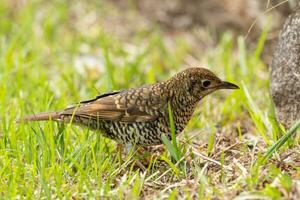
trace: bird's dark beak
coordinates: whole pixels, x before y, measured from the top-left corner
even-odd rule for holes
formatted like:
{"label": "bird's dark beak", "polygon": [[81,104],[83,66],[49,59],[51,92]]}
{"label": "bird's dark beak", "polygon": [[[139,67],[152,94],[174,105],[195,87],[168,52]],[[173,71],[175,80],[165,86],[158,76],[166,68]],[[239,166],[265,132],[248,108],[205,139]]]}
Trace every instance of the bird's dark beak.
{"label": "bird's dark beak", "polygon": [[236,85],[232,83],[225,81],[223,81],[219,88],[222,89],[239,89],[239,86]]}

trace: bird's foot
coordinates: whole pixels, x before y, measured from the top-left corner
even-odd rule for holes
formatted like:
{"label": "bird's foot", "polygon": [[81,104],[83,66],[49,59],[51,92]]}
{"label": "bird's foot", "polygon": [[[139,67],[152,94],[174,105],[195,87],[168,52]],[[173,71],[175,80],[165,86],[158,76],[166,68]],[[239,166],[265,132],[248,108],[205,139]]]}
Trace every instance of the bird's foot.
{"label": "bird's foot", "polygon": [[140,168],[140,169],[144,171],[148,169],[151,164],[153,159],[153,155],[147,151],[142,147],[135,147],[130,144],[126,144],[125,147],[125,152],[128,154],[132,153],[134,154],[133,157],[135,161],[135,165]]}

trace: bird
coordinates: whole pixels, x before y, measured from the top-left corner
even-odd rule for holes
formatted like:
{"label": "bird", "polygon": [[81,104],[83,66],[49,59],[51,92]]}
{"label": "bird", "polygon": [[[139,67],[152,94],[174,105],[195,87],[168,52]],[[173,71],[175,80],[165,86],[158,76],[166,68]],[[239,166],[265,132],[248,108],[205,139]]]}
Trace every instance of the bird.
{"label": "bird", "polygon": [[174,127],[176,136],[182,132],[191,118],[196,108],[199,101],[212,92],[222,89],[239,89],[238,85],[219,79],[213,72],[208,69],[199,67],[190,67],[178,73],[166,81],[130,89],[119,90],[101,94],[92,99],[81,102],[71,107],[65,109],[26,116],[18,121],[20,122],[39,121],[56,121],[64,123],[71,123],[77,125],[82,126],[100,133],[105,137],[115,140],[118,144],[129,146],[136,145],[141,147],[158,145],[163,143],[162,138],[163,134],[171,140],[171,134],[169,108],[171,108]]}

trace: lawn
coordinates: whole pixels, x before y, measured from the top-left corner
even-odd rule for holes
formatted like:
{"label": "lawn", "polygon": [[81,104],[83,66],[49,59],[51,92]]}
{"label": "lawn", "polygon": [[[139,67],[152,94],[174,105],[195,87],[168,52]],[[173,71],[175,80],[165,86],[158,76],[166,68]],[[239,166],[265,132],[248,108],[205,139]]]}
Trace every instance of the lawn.
{"label": "lawn", "polygon": [[[229,31],[221,34],[217,44],[211,43],[209,31],[202,33],[196,31],[192,33],[196,40],[206,41],[205,49],[199,48],[184,34],[167,35],[157,26],[151,26],[146,23],[138,21],[137,14],[134,9],[121,12],[105,1],[71,2],[66,0],[49,2],[40,0],[24,1],[13,1],[5,0],[0,5],[0,181],[0,199],[88,199],[92,198],[101,199],[181,199],[295,199],[300,198],[300,136],[296,134],[268,158],[264,157],[269,149],[285,134],[285,130],[275,120],[273,107],[269,94],[269,68],[260,57],[272,20],[268,21],[258,40],[249,46],[243,35],[236,37]],[[159,146],[142,149],[151,159],[146,171],[137,168],[135,164],[138,157],[134,152],[125,156],[118,148],[115,142],[105,138],[98,133],[72,125],[52,122],[38,122],[17,124],[16,120],[23,116],[45,111],[61,109],[80,101],[90,99],[101,93],[113,90],[137,87],[141,85],[163,81],[185,68],[194,66],[206,66],[225,80],[238,84],[242,89],[234,91],[219,91],[203,99],[185,130],[177,139],[180,155],[179,159],[172,158],[172,146]]]}

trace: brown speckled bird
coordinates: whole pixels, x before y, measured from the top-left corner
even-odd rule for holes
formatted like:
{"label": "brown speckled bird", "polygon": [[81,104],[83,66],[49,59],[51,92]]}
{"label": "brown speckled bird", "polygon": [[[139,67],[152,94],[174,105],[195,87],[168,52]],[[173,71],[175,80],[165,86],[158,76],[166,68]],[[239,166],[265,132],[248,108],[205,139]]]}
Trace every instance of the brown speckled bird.
{"label": "brown speckled bird", "polygon": [[151,85],[148,85],[133,89],[123,90],[102,94],[91,100],[81,102],[76,106],[58,111],[43,113],[26,117],[20,121],[35,121],[50,120],[77,124],[88,128],[94,130],[100,131],[104,136],[115,140],[119,143],[127,145],[135,144],[139,146],[157,145],[162,143],[161,135],[164,134],[170,138],[170,131],[168,105],[169,103],[172,109],[176,134],[182,132],[190,119],[195,109],[198,102],[207,95],[219,89],[239,89],[237,85],[221,80],[209,70],[204,68],[189,68],[177,74],[170,79],[164,82]]}

